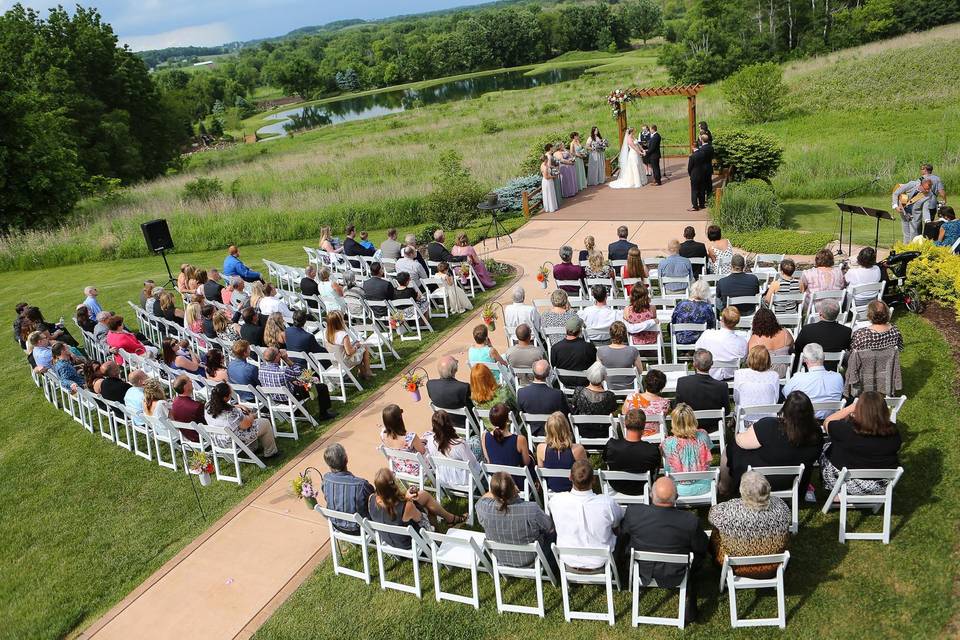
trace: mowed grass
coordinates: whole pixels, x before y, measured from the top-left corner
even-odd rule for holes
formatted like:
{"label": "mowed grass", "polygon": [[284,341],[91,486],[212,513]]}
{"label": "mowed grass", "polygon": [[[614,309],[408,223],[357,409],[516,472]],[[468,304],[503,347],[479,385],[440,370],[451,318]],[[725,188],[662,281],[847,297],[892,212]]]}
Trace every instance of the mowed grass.
{"label": "mowed grass", "polygon": [[[300,441],[280,440],[281,455],[264,470],[244,464],[242,487],[217,481],[209,488],[198,488],[206,518],[201,518],[188,477],[135,456],[86,430],[46,402],[31,380],[25,358],[9,334],[0,343],[0,359],[7,374],[0,378],[0,395],[6,399],[0,407],[0,502],[4,506],[0,526],[0,638],[58,638],[82,629],[125,595],[331,426],[301,430]],[[158,257],[8,274],[8,284],[0,293],[0,303],[12,324],[14,304],[24,299],[41,308],[48,319],[55,322],[61,314],[69,319],[85,285],[96,284],[103,306],[133,319],[126,300],[138,300],[140,285],[147,276],[162,282],[163,264]],[[377,386],[396,377],[415,357],[441,337],[440,332],[460,321],[435,321],[438,333],[426,334],[423,343],[397,343],[402,360],[394,361],[362,395],[353,395],[345,406],[335,401],[335,410],[344,415],[364,401]],[[242,247],[242,257],[255,269],[262,257],[293,265],[306,264],[302,244],[315,245],[315,238],[306,241]],[[175,270],[184,261],[207,267],[222,264],[223,252],[170,255]],[[385,234],[373,232],[370,238],[379,243]],[[80,337],[71,320],[67,322],[74,336]]]}
{"label": "mowed grass", "polygon": [[[960,453],[956,446],[960,407],[950,391],[957,371],[936,328],[916,316],[901,316],[896,321],[906,340],[903,362],[905,391],[909,399],[898,419],[905,442],[901,461],[906,470],[896,490],[891,545],[870,541],[838,542],[838,514],[824,515],[809,506],[802,507],[800,533],[791,541],[791,562],[786,574],[787,631],[774,628],[734,631],[730,628],[726,593],[718,594],[718,568],[709,565],[699,576],[701,621],[681,632],[663,627],[644,627],[641,632],[629,626],[630,593],[615,593],[617,624],[612,628],[601,622],[564,623],[560,590],[546,586],[546,619],[516,614],[497,615],[492,579],[481,575],[481,609],[434,599],[430,565],[424,565],[424,599],[380,589],[376,577],[370,586],[350,577],[335,577],[328,559],[256,633],[257,640],[284,640],[298,638],[391,638],[396,637],[478,639],[497,638],[637,638],[711,638],[882,638],[939,637],[957,604],[952,590],[958,559],[957,519],[960,515]],[[741,611],[758,618],[777,614],[771,590],[756,598],[750,591],[739,596]],[[656,615],[676,615],[677,595],[655,590],[641,599],[642,611],[649,612],[663,602]],[[604,610],[606,601],[599,587],[579,587],[574,589],[573,606]],[[535,605],[531,582],[517,582],[508,587],[508,598]],[[442,573],[444,589],[469,592],[468,572]],[[850,523],[855,530],[879,530],[881,516],[853,514]],[[392,578],[412,579],[409,563],[390,572]]]}

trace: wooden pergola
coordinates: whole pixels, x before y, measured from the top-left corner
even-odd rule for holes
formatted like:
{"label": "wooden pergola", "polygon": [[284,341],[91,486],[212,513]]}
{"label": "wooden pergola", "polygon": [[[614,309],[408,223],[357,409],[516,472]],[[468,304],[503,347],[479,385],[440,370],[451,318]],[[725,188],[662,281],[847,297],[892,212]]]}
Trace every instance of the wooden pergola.
{"label": "wooden pergola", "polygon": [[[669,87],[635,88],[629,89],[625,92],[631,100],[654,97],[673,96],[682,96],[687,98],[689,144],[691,148],[695,145],[697,133],[696,97],[702,89],[703,85],[699,84],[677,85]],[[627,128],[626,102],[622,102],[617,117],[619,132],[619,141],[621,145]]]}

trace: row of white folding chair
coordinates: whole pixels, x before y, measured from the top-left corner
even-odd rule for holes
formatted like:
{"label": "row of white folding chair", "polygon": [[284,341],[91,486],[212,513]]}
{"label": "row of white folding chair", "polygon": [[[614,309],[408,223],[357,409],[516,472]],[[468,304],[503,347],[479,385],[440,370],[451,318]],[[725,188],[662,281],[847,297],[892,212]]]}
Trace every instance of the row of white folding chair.
{"label": "row of white folding chair", "polygon": [[[470,298],[474,298],[478,291],[482,292],[486,290],[475,270],[469,262],[465,261],[462,262],[449,264],[450,274],[454,276],[455,281],[463,285],[463,289]],[[432,277],[437,277],[437,272],[436,268],[440,263],[437,261],[426,260],[428,274]],[[468,270],[468,275],[464,277],[461,276],[461,270]]]}
{"label": "row of white folding chair", "polygon": [[[782,403],[775,404],[740,406],[736,407],[736,420],[735,433],[741,433],[747,429],[747,423],[746,416],[776,416],[783,407]],[[834,401],[812,402],[814,412],[829,415],[843,408],[845,404],[844,399]],[[890,413],[891,422],[896,423],[899,411],[901,410],[907,399],[905,395],[893,397],[887,397],[885,400]]]}

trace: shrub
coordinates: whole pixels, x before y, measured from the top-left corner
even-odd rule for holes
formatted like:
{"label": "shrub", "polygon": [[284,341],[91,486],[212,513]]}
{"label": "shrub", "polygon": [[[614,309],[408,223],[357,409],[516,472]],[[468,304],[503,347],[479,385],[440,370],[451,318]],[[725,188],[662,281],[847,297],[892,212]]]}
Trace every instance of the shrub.
{"label": "shrub", "polygon": [[834,237],[831,233],[823,232],[805,233],[772,228],[749,232],[740,232],[732,231],[724,234],[734,246],[750,253],[781,253],[791,255],[813,255],[832,241]]}
{"label": "shrub", "polygon": [[732,183],[724,189],[719,208],[715,205],[715,201],[711,202],[710,211],[714,223],[729,231],[750,232],[772,227],[776,228],[780,226],[783,215],[783,209],[771,186],[760,180],[751,180],[741,183]]}
{"label": "shrub", "polygon": [[734,167],[734,180],[746,180],[755,178],[769,182],[782,164],[783,148],[776,140],[767,135],[740,130],[733,130],[715,134],[713,141],[715,163],[722,169]]}
{"label": "shrub", "polygon": [[427,220],[451,229],[459,227],[470,216],[476,213],[476,206],[484,197],[486,190],[472,178],[468,169],[464,166],[461,154],[453,149],[440,153],[437,162],[437,169],[433,179],[434,191],[426,197],[424,211]]}
{"label": "shrub", "polygon": [[724,95],[731,104],[740,120],[750,123],[760,123],[774,120],[780,115],[787,89],[783,81],[783,72],[780,66],[771,62],[749,65],[730,76],[724,81],[722,87]]}
{"label": "shrub", "polygon": [[493,134],[502,131],[502,128],[499,123],[492,119],[486,118],[481,119],[480,128],[482,133],[487,134]]}
{"label": "shrub", "polygon": [[519,171],[524,174],[539,173],[539,168],[545,145],[567,140],[569,137],[569,132],[551,132],[551,133],[538,136],[536,140],[532,142],[525,157],[520,166]]}
{"label": "shrub", "polygon": [[539,173],[533,175],[514,178],[505,185],[495,190],[501,203],[505,204],[508,210],[518,210],[522,209],[522,191],[530,191],[541,186],[541,176]]}
{"label": "shrub", "polygon": [[905,286],[916,290],[922,300],[937,300],[946,305],[951,305],[960,320],[960,256],[952,254],[949,247],[939,247],[930,242],[924,242],[907,245],[897,244],[893,249],[898,252],[909,251],[919,251],[920,255],[908,264]]}
{"label": "shrub", "polygon": [[223,193],[223,185],[219,178],[206,178],[201,176],[185,184],[182,195],[184,200],[206,202],[222,195]]}

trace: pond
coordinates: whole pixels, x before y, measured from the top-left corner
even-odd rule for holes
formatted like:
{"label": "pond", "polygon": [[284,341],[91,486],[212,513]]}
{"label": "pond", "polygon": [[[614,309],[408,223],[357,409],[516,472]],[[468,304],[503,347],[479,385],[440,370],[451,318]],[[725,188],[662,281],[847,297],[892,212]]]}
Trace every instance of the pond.
{"label": "pond", "polygon": [[431,104],[476,98],[488,92],[524,89],[578,79],[588,66],[554,69],[534,75],[525,75],[524,70],[509,71],[477,77],[437,83],[424,88],[384,91],[363,96],[347,97],[326,103],[292,109],[270,115],[265,119],[277,121],[258,129],[258,135],[274,135],[285,136],[287,132],[350,121],[369,119]]}

